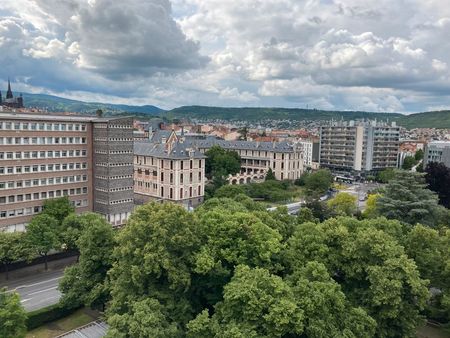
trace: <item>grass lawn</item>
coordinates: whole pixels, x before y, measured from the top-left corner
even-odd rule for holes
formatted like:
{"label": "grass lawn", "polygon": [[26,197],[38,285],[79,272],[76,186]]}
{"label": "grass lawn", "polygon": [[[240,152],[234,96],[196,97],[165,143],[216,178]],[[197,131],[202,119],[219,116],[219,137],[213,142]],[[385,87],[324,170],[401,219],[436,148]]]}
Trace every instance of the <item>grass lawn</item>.
{"label": "grass lawn", "polygon": [[79,310],[69,316],[53,322],[49,323],[45,325],[35,329],[27,333],[26,338],[52,338],[74,329],[78,327],[82,326],[91,322],[99,317],[98,313],[89,309],[84,308]]}
{"label": "grass lawn", "polygon": [[447,330],[443,328],[438,328],[427,325],[423,327],[418,331],[417,336],[419,338],[450,338],[450,332]]}

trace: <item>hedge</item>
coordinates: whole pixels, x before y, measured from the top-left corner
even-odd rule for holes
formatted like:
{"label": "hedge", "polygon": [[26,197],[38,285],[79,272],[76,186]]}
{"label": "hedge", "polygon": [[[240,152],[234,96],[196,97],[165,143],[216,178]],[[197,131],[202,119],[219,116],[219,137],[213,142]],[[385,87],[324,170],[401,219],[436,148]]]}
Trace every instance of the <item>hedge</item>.
{"label": "hedge", "polygon": [[33,311],[27,313],[27,329],[30,330],[41,326],[45,324],[65,317],[73,313],[77,310],[83,306],[67,307],[60,304],[55,304],[50,306],[40,309]]}

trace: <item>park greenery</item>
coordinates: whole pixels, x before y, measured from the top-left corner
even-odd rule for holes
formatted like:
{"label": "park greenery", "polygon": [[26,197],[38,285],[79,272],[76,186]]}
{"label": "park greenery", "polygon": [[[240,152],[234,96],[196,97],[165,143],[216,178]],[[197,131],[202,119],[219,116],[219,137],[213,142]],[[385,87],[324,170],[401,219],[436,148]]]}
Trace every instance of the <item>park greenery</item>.
{"label": "park greenery", "polygon": [[212,147],[205,153],[206,157],[205,166],[205,174],[209,182],[205,188],[206,198],[212,196],[217,189],[227,184],[227,176],[237,174],[241,168],[241,160],[239,155],[236,151],[226,150],[219,146],[216,145]]}
{"label": "park greenery", "polygon": [[25,337],[26,329],[26,321],[27,317],[25,311],[21,305],[19,295],[16,293],[10,293],[5,290],[7,289],[0,289],[0,337],[8,337],[21,338]]}
{"label": "park greenery", "polygon": [[[111,236],[107,226],[99,226],[97,231],[87,231],[77,242],[80,246],[80,261],[74,268],[68,269],[61,285],[65,301],[105,308],[105,317],[110,326],[108,337],[334,337],[413,337],[426,317],[446,323],[450,318],[450,262],[448,218],[440,216],[449,210],[437,205],[437,196],[425,187],[423,174],[399,171],[381,193],[371,198],[368,212],[358,216],[354,197],[341,192],[327,202],[312,200],[323,209],[318,218],[313,209],[303,208],[297,216],[291,216],[283,206],[271,213],[263,205],[246,196],[244,186],[228,186],[218,189],[217,194],[191,213],[172,203],[157,204],[151,203],[137,208],[124,228]],[[395,196],[396,207],[402,212],[393,212],[392,204]],[[102,246],[96,236],[107,240]],[[97,247],[97,259],[90,259]]]}
{"label": "park greenery", "polygon": [[[284,192],[289,191],[288,183],[271,179],[259,185],[229,185],[218,188],[213,196],[192,212],[172,203],[150,203],[136,208],[124,228],[115,231],[101,216],[90,213],[75,215],[67,199],[49,201],[41,214],[33,219],[34,226],[49,234],[45,240],[36,234],[0,234],[0,259],[3,264],[35,254],[43,255],[50,250],[72,249],[79,252],[79,261],[67,269],[60,283],[61,303],[65,308],[86,306],[102,310],[109,325],[108,337],[120,338],[169,337],[208,337],[319,338],[330,337],[367,338],[413,337],[426,318],[445,323],[450,323],[450,211],[440,203],[439,194],[428,189],[429,174],[396,171],[385,187],[368,198],[366,211],[358,214],[355,197],[342,192],[327,201],[320,201],[319,197],[330,188],[332,181],[328,171],[319,171],[306,175],[298,182],[308,198],[298,215],[289,215],[283,206],[268,212],[265,204],[254,201],[259,197],[272,198],[265,193],[284,186]],[[25,316],[16,295],[3,292],[0,296],[0,305],[11,308],[11,314],[5,313],[0,306],[0,333],[7,332],[5,336],[22,337]]]}

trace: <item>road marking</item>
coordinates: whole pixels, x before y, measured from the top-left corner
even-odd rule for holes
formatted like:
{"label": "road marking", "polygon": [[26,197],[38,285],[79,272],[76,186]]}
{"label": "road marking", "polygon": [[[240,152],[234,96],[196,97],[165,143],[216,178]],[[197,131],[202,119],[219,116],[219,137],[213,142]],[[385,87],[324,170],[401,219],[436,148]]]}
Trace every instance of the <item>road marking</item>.
{"label": "road marking", "polygon": [[31,300],[31,298],[27,298],[29,299],[24,299],[19,302],[23,303],[27,301]]}
{"label": "road marking", "polygon": [[57,289],[58,286],[54,286],[54,287],[49,288],[38,291],[33,292],[28,294],[28,296],[30,296],[45,292],[52,290]]}
{"label": "road marking", "polygon": [[19,286],[12,290],[17,291],[19,289],[27,288],[43,284],[53,281],[61,279],[64,276],[62,276],[54,278],[39,282],[32,284],[23,285]]}

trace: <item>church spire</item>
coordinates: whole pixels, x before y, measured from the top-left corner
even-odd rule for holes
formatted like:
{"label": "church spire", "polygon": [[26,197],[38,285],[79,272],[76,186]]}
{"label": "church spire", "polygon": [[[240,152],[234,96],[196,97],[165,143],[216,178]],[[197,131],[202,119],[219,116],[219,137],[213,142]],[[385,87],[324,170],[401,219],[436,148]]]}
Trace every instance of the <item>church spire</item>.
{"label": "church spire", "polygon": [[12,91],[11,89],[10,80],[8,76],[8,88],[6,96],[6,99],[12,99],[13,97]]}

